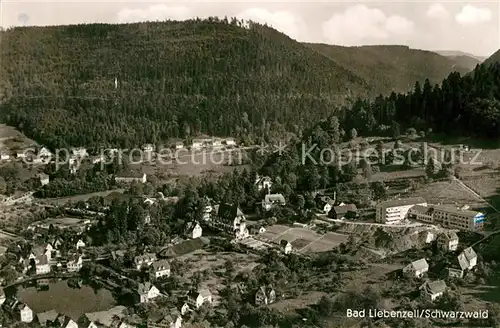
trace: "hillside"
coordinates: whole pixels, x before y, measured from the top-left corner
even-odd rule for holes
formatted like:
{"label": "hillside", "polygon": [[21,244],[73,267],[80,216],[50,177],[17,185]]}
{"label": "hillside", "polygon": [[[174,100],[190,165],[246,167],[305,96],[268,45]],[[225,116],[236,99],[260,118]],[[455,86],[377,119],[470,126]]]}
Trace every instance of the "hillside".
{"label": "hillside", "polygon": [[500,50],[498,50],[492,55],[484,61],[484,64],[489,65],[493,64],[494,63],[499,63],[500,61]]}
{"label": "hillside", "polygon": [[308,43],[306,45],[330,58],[341,66],[348,67],[355,73],[363,78],[370,84],[376,86],[377,91],[384,93],[393,91],[398,92],[406,92],[413,88],[416,81],[423,83],[427,77],[432,84],[439,83],[452,72],[456,71],[463,74],[468,72],[473,69],[476,65],[465,64],[460,60],[454,60],[437,54],[433,52],[414,49],[404,46],[372,46],[348,47],[320,44],[312,44]]}
{"label": "hillside", "polygon": [[[240,22],[218,22],[213,19],[179,22],[144,23],[120,25],[101,24],[43,27],[15,28],[2,33],[1,49],[4,83],[1,112],[4,119],[30,136],[54,148],[72,145],[88,145],[112,144],[128,147],[146,142],[157,142],[169,137],[187,137],[199,131],[216,135],[235,135],[238,131],[264,125],[264,129],[270,130],[270,124],[276,120],[290,128],[299,123],[306,124],[320,118],[350,97],[370,95],[372,87],[361,78],[322,55],[270,28],[255,24],[247,28],[239,27]],[[115,90],[115,77],[119,85]]]}
{"label": "hillside", "polygon": [[443,56],[450,57],[469,57],[474,59],[480,62],[483,62],[488,57],[478,56],[477,56],[473,54],[460,51],[446,50],[439,50],[437,51],[433,51]]}

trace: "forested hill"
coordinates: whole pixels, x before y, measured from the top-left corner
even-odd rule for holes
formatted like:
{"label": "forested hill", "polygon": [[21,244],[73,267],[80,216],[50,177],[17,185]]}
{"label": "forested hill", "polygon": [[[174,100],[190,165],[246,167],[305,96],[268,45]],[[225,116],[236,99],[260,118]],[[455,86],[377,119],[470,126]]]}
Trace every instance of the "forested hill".
{"label": "forested hill", "polygon": [[[65,26],[16,28],[2,32],[0,47],[2,59],[0,70],[0,112],[4,121],[18,127],[31,137],[53,148],[82,145],[89,146],[112,145],[129,147],[148,142],[160,142],[170,137],[189,137],[199,132],[223,136],[243,136],[253,138],[309,125],[333,112],[348,99],[369,97],[388,90],[407,90],[421,77],[430,76],[432,82],[438,82],[452,70],[448,62],[427,62],[425,55],[421,59],[400,59],[412,51],[388,48],[376,57],[400,58],[396,64],[373,59],[376,48],[367,48],[368,56],[354,61],[338,60],[293,40],[271,28],[256,24],[245,25],[242,21],[211,19],[180,22],[141,23],[121,25],[99,24]],[[355,58],[347,48],[343,58]]]}
{"label": "forested hill", "polygon": [[433,52],[415,49],[404,46],[371,46],[349,47],[322,44],[306,43],[307,46],[327,56],[340,65],[347,67],[370,84],[375,86],[380,93],[397,92],[407,92],[414,86],[416,81],[423,83],[428,78],[432,84],[439,83],[451,73],[455,71],[464,74],[475,68],[479,61],[469,57],[446,57]]}
{"label": "forested hill", "polygon": [[[3,33],[1,47],[3,74],[6,82],[1,111],[8,123],[15,125],[30,136],[54,148],[72,145],[89,145],[112,144],[128,147],[148,142],[157,142],[169,137],[184,137],[199,132],[223,136],[234,135],[245,129],[248,134],[261,135],[260,127],[269,131],[276,120],[291,129],[295,124],[307,124],[322,117],[350,97],[367,96],[374,91],[370,85],[347,69],[271,28],[255,24],[245,27],[238,21],[227,22],[211,19],[180,22],[141,23],[121,25],[99,24],[47,27],[14,28]],[[119,85],[115,90],[115,77]]]}
{"label": "forested hill", "polygon": [[500,50],[497,51],[487,59],[486,59],[484,63],[487,65],[490,65],[494,63],[499,63],[500,61]]}

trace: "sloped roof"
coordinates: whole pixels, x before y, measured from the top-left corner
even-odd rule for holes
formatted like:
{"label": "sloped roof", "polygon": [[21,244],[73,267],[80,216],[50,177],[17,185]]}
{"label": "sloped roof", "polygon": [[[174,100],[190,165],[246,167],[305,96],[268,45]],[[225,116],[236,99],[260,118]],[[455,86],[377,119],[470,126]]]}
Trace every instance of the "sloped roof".
{"label": "sloped roof", "polygon": [[440,241],[446,241],[457,240],[459,239],[457,234],[453,231],[447,231],[447,232],[440,234],[438,238],[439,238]]}
{"label": "sloped roof", "polygon": [[154,260],[152,261],[156,260],[156,255],[151,253],[145,253],[145,254],[137,256],[134,258],[134,262],[137,263],[144,261],[149,261]]}
{"label": "sloped roof", "polygon": [[385,208],[410,205],[414,204],[425,203],[427,203],[425,199],[421,197],[415,197],[411,198],[407,198],[395,200],[391,200],[383,202],[378,204],[378,206]]}
{"label": "sloped roof", "polygon": [[334,212],[337,214],[346,214],[349,212],[356,212],[357,210],[357,208],[355,204],[345,204],[347,205],[338,206],[334,206]]}
{"label": "sloped roof", "polygon": [[445,282],[442,280],[438,280],[436,281],[435,281],[427,283],[427,291],[432,294],[434,294],[441,293],[445,291],[447,287]]}
{"label": "sloped roof", "polygon": [[412,262],[411,264],[415,271],[419,271],[424,269],[428,269],[429,267],[427,261],[423,258]]}
{"label": "sloped roof", "polygon": [[55,310],[51,310],[49,311],[48,311],[40,313],[37,314],[38,322],[43,325],[47,325],[47,321],[53,322],[58,318],[59,314]]}
{"label": "sloped roof", "polygon": [[465,251],[461,252],[463,253],[468,261],[470,261],[475,258],[477,258],[477,254],[476,253],[473,249],[472,247],[469,247],[463,250]]}
{"label": "sloped roof", "polygon": [[266,194],[265,197],[265,202],[268,203],[276,202],[285,203],[285,197],[281,194]]}
{"label": "sloped roof", "polygon": [[180,243],[174,245],[161,251],[160,256],[165,257],[171,257],[183,255],[190,253],[202,248],[205,244],[205,239],[201,238],[196,238],[198,239],[187,240]]}
{"label": "sloped roof", "polygon": [[144,294],[149,292],[153,286],[150,282],[146,282],[144,283],[140,283],[138,284],[138,288],[137,290],[139,294]]}
{"label": "sloped roof", "polygon": [[153,262],[151,266],[154,271],[158,271],[163,270],[170,269],[170,265],[168,261],[166,260],[161,260]]}

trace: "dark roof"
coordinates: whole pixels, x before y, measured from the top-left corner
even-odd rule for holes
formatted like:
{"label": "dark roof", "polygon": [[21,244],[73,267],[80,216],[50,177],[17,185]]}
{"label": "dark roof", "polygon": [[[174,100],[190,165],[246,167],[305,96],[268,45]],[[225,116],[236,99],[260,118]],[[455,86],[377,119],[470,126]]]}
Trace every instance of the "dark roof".
{"label": "dark roof", "polygon": [[205,244],[204,238],[196,238],[198,239],[189,240],[179,243],[161,251],[160,256],[168,258],[168,257],[172,257],[184,255],[195,251],[202,248]]}
{"label": "dark roof", "polygon": [[238,215],[242,215],[242,214],[237,205],[229,204],[221,204],[218,206],[214,206],[217,212],[217,216],[219,220],[230,222],[232,222]]}
{"label": "dark roof", "polygon": [[42,325],[47,325],[47,321],[52,322],[53,322],[58,318],[59,314],[55,310],[52,310],[41,313],[39,313],[37,314],[38,322]]}
{"label": "dark roof", "polygon": [[345,204],[347,205],[339,206],[334,206],[334,210],[335,214],[342,215],[346,214],[349,212],[357,212],[357,207],[353,204]]}

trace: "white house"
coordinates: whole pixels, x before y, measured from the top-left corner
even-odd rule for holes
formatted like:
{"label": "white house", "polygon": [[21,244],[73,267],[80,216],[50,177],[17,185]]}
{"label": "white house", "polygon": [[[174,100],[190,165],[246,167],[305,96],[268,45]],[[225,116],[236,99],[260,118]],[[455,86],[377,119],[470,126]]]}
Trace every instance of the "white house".
{"label": "white house", "polygon": [[25,153],[26,152],[21,151],[16,153],[16,158],[21,159],[25,159],[27,157]]}
{"label": "white house", "polygon": [[199,309],[202,305],[206,303],[208,304],[212,304],[212,296],[209,290],[207,289],[203,289],[198,292],[190,293],[190,295],[188,295],[189,302],[197,309]]}
{"label": "white house", "polygon": [[184,143],[182,141],[178,141],[174,143],[176,144],[174,145],[176,150],[179,150],[184,148]]}
{"label": "white house", "polygon": [[66,265],[68,272],[79,272],[83,265],[83,257],[80,255],[78,255],[73,257],[69,260],[68,261]]}
{"label": "white house", "polygon": [[444,292],[445,292],[447,287],[444,281],[442,280],[437,280],[439,281],[430,282],[426,282],[421,288],[421,289],[430,300],[433,301],[437,299],[438,297],[442,296]]}
{"label": "white house", "polygon": [[37,155],[39,159],[40,158],[49,158],[53,155],[52,154],[47,148],[43,147],[38,151]]}
{"label": "white house", "polygon": [[204,141],[201,139],[193,139],[191,147],[197,149],[202,148],[204,144]]}
{"label": "white house", "polygon": [[403,269],[403,273],[409,276],[413,276],[419,278],[423,276],[427,271],[428,273],[429,266],[426,260],[424,259],[420,259],[416,261],[414,261],[405,267]]}
{"label": "white house", "polygon": [[470,270],[476,266],[477,264],[477,255],[473,248],[469,247],[462,252],[458,255],[458,262],[462,270]]}
{"label": "white house", "polygon": [[154,146],[151,144],[147,144],[143,145],[143,151],[146,152],[153,152],[154,150]]}
{"label": "white house", "polygon": [[134,263],[136,267],[137,270],[139,270],[143,267],[146,267],[152,265],[157,259],[156,254],[146,253],[145,254],[138,256],[137,255],[134,259]]}
{"label": "white house", "polygon": [[293,249],[292,250],[292,245],[289,241],[283,240],[280,243],[280,245],[284,254],[289,254],[291,253]]}
{"label": "white house", "polygon": [[17,308],[18,312],[19,310],[20,320],[21,322],[30,323],[33,321],[33,312],[26,304],[22,303],[20,303]]}
{"label": "white house", "polygon": [[73,157],[82,158],[86,157],[88,154],[86,149],[82,147],[77,147],[79,148],[74,148],[72,149],[72,153]]}
{"label": "white house", "polygon": [[181,307],[180,311],[181,315],[183,315],[187,314],[190,310],[190,308],[188,302],[184,302],[182,306]]}
{"label": "white house", "polygon": [[2,161],[6,160],[5,161],[10,159],[10,156],[7,154],[4,153],[0,154],[0,160],[4,160]]}
{"label": "white house", "polygon": [[50,273],[51,269],[51,267],[49,261],[49,260],[46,255],[41,255],[43,256],[38,256],[35,260],[35,267],[36,275],[40,275]]}
{"label": "white house", "polygon": [[87,245],[80,239],[79,239],[76,244],[76,249],[84,248]]}
{"label": "white house", "polygon": [[256,293],[255,298],[255,304],[258,305],[266,305],[274,303],[276,299],[276,293],[274,289],[270,286],[266,287],[267,286],[261,286]]}
{"label": "white house", "polygon": [[322,196],[317,199],[316,204],[317,208],[322,212],[326,214],[327,214],[330,212],[334,205],[335,201],[329,197],[327,196]]}
{"label": "white house", "polygon": [[56,321],[59,322],[61,328],[79,328],[78,324],[69,317],[64,315],[62,315],[58,317]]}
{"label": "white house", "polygon": [[169,265],[168,261],[164,260],[160,260],[152,263],[150,267],[150,277],[153,281],[162,277],[169,277],[171,273],[170,265]]}
{"label": "white house", "polygon": [[448,231],[448,232],[442,234],[438,236],[437,240],[437,244],[439,248],[445,251],[456,251],[458,247],[459,239],[456,233],[452,231]]}
{"label": "white house", "polygon": [[286,205],[285,197],[281,194],[266,194],[264,200],[262,204],[263,209],[267,211],[271,209],[276,206],[282,206]]}
{"label": "white house", "polygon": [[193,239],[200,238],[202,235],[202,227],[196,222],[188,222],[186,229],[186,236],[189,238]]}
{"label": "white house", "polygon": [[146,173],[122,172],[115,176],[115,181],[119,183],[131,183],[135,181],[135,182],[146,183],[147,181],[147,177]]}
{"label": "white house", "polygon": [[79,328],[98,328],[98,327],[95,322],[91,321],[86,315],[82,315],[78,320],[77,323]]}
{"label": "white house", "polygon": [[49,176],[46,174],[40,173],[38,176],[38,178],[40,182],[41,186],[43,186],[49,184],[50,180]]}
{"label": "white house", "polygon": [[139,283],[138,287],[137,292],[139,296],[140,303],[146,303],[154,299],[160,295],[159,291],[155,286],[148,282],[144,283]]}

